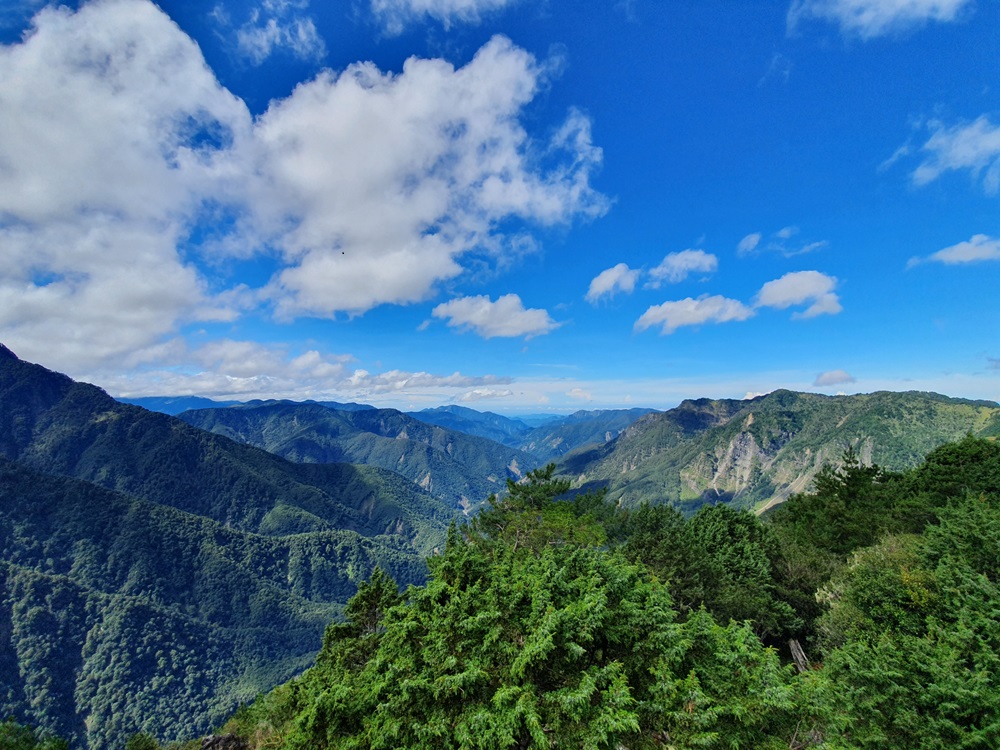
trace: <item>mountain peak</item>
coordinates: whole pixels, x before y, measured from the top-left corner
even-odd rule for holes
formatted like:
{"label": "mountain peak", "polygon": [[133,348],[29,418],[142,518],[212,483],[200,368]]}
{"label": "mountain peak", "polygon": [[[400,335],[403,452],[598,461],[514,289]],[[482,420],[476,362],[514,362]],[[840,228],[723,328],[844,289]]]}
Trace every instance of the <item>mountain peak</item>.
{"label": "mountain peak", "polygon": [[18,360],[19,358],[7,347],[0,342],[0,359],[9,359]]}

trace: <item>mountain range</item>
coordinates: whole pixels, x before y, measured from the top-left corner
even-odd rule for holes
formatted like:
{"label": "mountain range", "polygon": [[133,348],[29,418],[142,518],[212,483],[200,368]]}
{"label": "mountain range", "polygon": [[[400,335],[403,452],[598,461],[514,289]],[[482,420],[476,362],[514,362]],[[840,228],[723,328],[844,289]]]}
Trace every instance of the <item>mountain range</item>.
{"label": "mountain range", "polygon": [[400,475],[376,467],[345,464],[300,464],[191,426],[178,419],[115,401],[100,389],[22,361],[0,347],[0,676],[0,710],[92,749],[119,748],[129,734],[144,730],[166,739],[206,731],[234,707],[305,667],[318,649],[324,629],[378,564],[401,585],[425,580],[425,557],[441,544],[454,510]]}
{"label": "mountain range", "polygon": [[812,479],[824,464],[839,465],[845,450],[850,446],[863,461],[896,471],[916,466],[931,449],[969,434],[986,437],[1000,435],[1000,406],[996,402],[959,399],[923,392],[880,392],[862,395],[830,396],[781,390],[748,400],[712,399],[686,400],[672,410],[648,414],[603,445],[577,451],[563,459],[559,467],[585,488],[606,487],[609,500],[624,506],[669,502],[690,514],[703,504],[726,503],[760,511],[786,500],[791,494],[808,490]]}
{"label": "mountain range", "polygon": [[838,462],[848,446],[864,460],[894,470],[914,466],[935,446],[965,435],[1000,436],[1000,404],[921,393],[883,393],[835,397],[780,391],[749,400],[690,400],[668,411],[633,410],[582,412],[537,424],[456,407],[407,414],[358,404],[267,401],[187,411],[179,418],[116,401],[100,389],[20,360],[0,344],[0,711],[93,750],[119,747],[136,731],[168,740],[205,733],[236,707],[311,665],[327,624],[340,617],[345,603],[379,565],[401,586],[426,580],[426,556],[441,548],[449,524],[527,470],[555,457],[579,488],[605,487],[612,502],[624,506],[667,502],[689,513],[706,504],[726,503],[761,511],[808,486],[821,465]]}

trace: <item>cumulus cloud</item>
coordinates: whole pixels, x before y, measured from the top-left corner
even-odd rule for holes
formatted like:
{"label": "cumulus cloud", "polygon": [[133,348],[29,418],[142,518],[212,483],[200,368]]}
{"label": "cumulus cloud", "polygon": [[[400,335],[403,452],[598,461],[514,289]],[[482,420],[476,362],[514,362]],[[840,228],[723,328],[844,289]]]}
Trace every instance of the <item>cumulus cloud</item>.
{"label": "cumulus cloud", "polygon": [[699,249],[688,249],[683,251],[667,254],[659,265],[649,271],[650,281],[647,285],[651,288],[658,288],[663,283],[679,283],[693,273],[714,273],[718,267],[718,260],[716,256]]}
{"label": "cumulus cloud", "polygon": [[565,395],[575,400],[589,401],[593,400],[593,394],[579,387],[575,387],[565,393]]}
{"label": "cumulus cloud", "polygon": [[810,318],[825,314],[836,314],[842,311],[838,295],[834,292],[838,279],[816,271],[801,271],[788,273],[776,280],[765,283],[756,296],[754,303],[755,308],[767,307],[781,309],[799,305],[809,305],[803,312],[795,313],[795,318]]}
{"label": "cumulus cloud", "polygon": [[191,349],[177,340],[171,355],[173,365],[169,369],[143,368],[127,375],[116,372],[104,372],[101,382],[115,394],[127,397],[151,395],[185,395],[193,393],[224,399],[282,398],[332,400],[358,400],[424,392],[447,397],[457,391],[502,391],[496,387],[511,383],[512,378],[492,376],[467,376],[457,372],[449,375],[393,370],[376,373],[350,365],[355,359],[349,355],[323,354],[313,349],[296,354],[281,346],[271,346],[249,341],[222,339]]}
{"label": "cumulus cloud", "polygon": [[618,263],[613,267],[605,270],[592,280],[585,298],[593,304],[603,297],[610,297],[620,291],[626,294],[632,293],[641,271],[630,269],[626,263]]}
{"label": "cumulus cloud", "polygon": [[[249,20],[236,31],[237,46],[240,53],[257,65],[262,64],[275,50],[284,49],[301,60],[321,60],[326,54],[325,44],[318,33],[313,19],[303,13],[308,7],[308,0],[296,2],[289,0],[264,0],[261,6],[252,9]],[[217,12],[216,17],[225,17]]]}
{"label": "cumulus cloud", "polygon": [[498,298],[495,302],[485,295],[457,298],[438,305],[433,309],[432,314],[435,318],[446,319],[448,326],[473,331],[485,339],[497,337],[522,337],[529,338],[548,333],[560,325],[550,317],[547,311],[540,309],[526,309],[518,295],[508,294]]}
{"label": "cumulus cloud", "polygon": [[918,28],[931,21],[950,22],[958,20],[974,7],[974,0],[793,0],[787,15],[788,33],[794,33],[802,22],[817,19],[837,24],[845,36],[855,36],[865,40]]}
{"label": "cumulus cloud", "polygon": [[516,4],[520,0],[371,0],[371,10],[389,35],[400,35],[408,24],[431,18],[439,22],[447,29],[454,23],[478,24],[484,16]]}
{"label": "cumulus cloud", "polygon": [[929,125],[931,136],[921,148],[925,158],[912,174],[913,183],[919,186],[927,185],[948,171],[969,170],[977,179],[982,178],[984,188],[988,194],[996,194],[1000,185],[1000,127],[994,125],[987,116],[982,116],[972,122],[948,126],[939,121],[932,121]]}
{"label": "cumulus cloud", "polygon": [[843,370],[834,370],[821,373],[816,377],[813,385],[817,387],[831,386],[836,385],[852,383],[856,382],[855,378],[847,372]]}
{"label": "cumulus cloud", "polygon": [[741,239],[737,246],[737,253],[740,257],[746,255],[754,251],[758,246],[762,238],[762,234],[760,232],[756,232],[747,235]]}
{"label": "cumulus cloud", "polygon": [[223,89],[206,66],[196,45],[151,3],[112,1],[87,5],[75,14],[64,8],[41,10],[24,42],[0,48],[0,208],[0,242],[4,249],[4,265],[0,275],[0,334],[26,358],[43,358],[54,365],[90,366],[108,357],[137,357],[139,351],[157,345],[183,322],[232,317],[210,298],[205,282],[177,248],[208,197],[224,204],[232,194],[240,168],[234,154],[250,138],[250,117],[243,103]]}
{"label": "cumulus cloud", "polygon": [[606,210],[607,201],[589,186],[589,177],[601,160],[601,150],[591,145],[589,120],[575,111],[542,150],[562,163],[545,172],[528,155],[534,149],[517,116],[536,93],[544,72],[532,56],[503,37],[495,37],[461,70],[442,60],[409,59],[399,75],[385,74],[369,63],[354,64],[338,77],[328,71],[298,88],[288,100],[274,104],[258,123],[256,133],[267,154],[265,173],[272,190],[257,214],[277,210],[276,227],[294,226],[278,240],[290,265],[275,278],[269,290],[281,316],[361,313],[381,303],[408,303],[428,298],[437,282],[461,274],[460,256],[493,248],[502,253],[509,239],[496,231],[502,221],[515,218],[546,225],[565,223],[578,215],[595,216]]}
{"label": "cumulus cloud", "polygon": [[706,323],[717,323],[746,320],[754,315],[754,311],[739,301],[719,296],[708,296],[704,295],[696,299],[690,297],[677,301],[670,301],[649,307],[633,326],[636,331],[642,331],[655,326],[660,326],[662,334],[669,334],[681,327],[700,325]]}
{"label": "cumulus cloud", "polygon": [[792,318],[810,318],[825,314],[836,314],[842,311],[838,295],[834,292],[838,279],[815,271],[802,271],[787,274],[762,286],[750,306],[736,300],[717,295],[671,301],[649,307],[634,325],[634,330],[641,331],[659,325],[663,334],[670,334],[680,327],[745,320],[754,316],[760,308],[784,309],[800,305],[808,305],[804,311],[794,313]]}
{"label": "cumulus cloud", "polygon": [[[269,305],[277,316],[360,314],[379,304],[415,302],[431,296],[438,282],[463,274],[465,259],[498,264],[532,242],[527,225],[552,226],[605,212],[608,201],[590,187],[590,177],[603,158],[590,139],[589,119],[574,110],[545,142],[535,142],[521,125],[522,111],[542,85],[550,69],[503,37],[493,38],[461,69],[441,60],[410,59],[396,75],[362,62],[337,75],[327,72],[302,85],[254,121],[244,103],[219,84],[195,43],[152,3],[135,0],[105,0],[70,9],[41,10],[23,40],[0,48],[0,235],[5,259],[0,274],[0,337],[24,356],[76,374],[105,362],[148,361],[188,324],[235,319],[252,306]],[[245,259],[267,248],[279,270],[262,289],[219,289],[203,276],[196,261],[227,252]],[[304,3],[270,0],[259,7],[286,20],[305,7]],[[219,234],[209,242],[191,241],[210,230]]]}
{"label": "cumulus cloud", "polygon": [[965,241],[938,251],[926,257],[913,257],[908,262],[907,267],[912,267],[921,263],[934,262],[950,265],[955,265],[1000,260],[1000,239],[981,234],[976,234],[969,241]]}

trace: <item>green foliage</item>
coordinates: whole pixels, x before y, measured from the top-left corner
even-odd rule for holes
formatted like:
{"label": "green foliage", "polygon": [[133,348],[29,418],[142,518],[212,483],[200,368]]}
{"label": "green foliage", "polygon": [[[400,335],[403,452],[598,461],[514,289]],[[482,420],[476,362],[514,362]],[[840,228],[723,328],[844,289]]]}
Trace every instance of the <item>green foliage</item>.
{"label": "green foliage", "polygon": [[47,735],[41,737],[29,727],[19,724],[12,719],[0,723],[0,747],[4,750],[68,750],[69,744],[63,739]]}
{"label": "green foliage", "polygon": [[145,733],[140,733],[132,736],[125,742],[125,750],[160,750],[160,745],[152,735]]}
{"label": "green foliage", "polygon": [[759,635],[775,636],[795,631],[799,624],[790,606],[781,599],[775,579],[774,565],[779,553],[770,530],[751,514],[721,505],[704,507],[687,522],[679,512],[668,506],[644,506],[629,513],[625,528],[626,541],[623,550],[628,559],[643,562],[667,582],[681,612],[691,611],[703,606],[719,621],[749,621]]}
{"label": "green foliage", "polygon": [[520,484],[508,479],[507,492],[502,496],[492,495],[487,501],[487,505],[474,517],[469,527],[472,537],[482,544],[510,545],[515,551],[522,546],[537,549],[547,545],[571,543],[581,545],[601,545],[606,539],[605,523],[609,523],[615,511],[603,502],[604,492],[579,495],[563,501],[558,500],[570,490],[570,480],[554,478],[555,464],[550,465],[530,472]]}
{"label": "green foliage", "polygon": [[240,712],[228,726],[261,747],[304,748],[522,748],[785,747],[794,727],[794,700],[791,675],[745,624],[719,625],[703,610],[679,623],[665,586],[619,554],[596,546],[578,527],[592,528],[593,499],[557,500],[569,486],[548,468],[537,471],[502,500],[495,500],[465,538],[454,528],[443,553],[430,560],[432,576],[426,587],[410,587],[403,600],[381,572],[348,604],[346,623],[330,626],[316,667]]}
{"label": "green foliage", "polygon": [[940,522],[916,537],[892,537],[857,554],[825,591],[831,610],[820,620],[828,647],[823,678],[830,683],[827,711],[858,748],[902,747],[927,749],[944,747],[995,748],[1000,740],[1000,691],[995,679],[1000,672],[1000,591],[997,573],[1000,568],[1000,508],[995,500],[970,497],[953,500],[940,514]]}

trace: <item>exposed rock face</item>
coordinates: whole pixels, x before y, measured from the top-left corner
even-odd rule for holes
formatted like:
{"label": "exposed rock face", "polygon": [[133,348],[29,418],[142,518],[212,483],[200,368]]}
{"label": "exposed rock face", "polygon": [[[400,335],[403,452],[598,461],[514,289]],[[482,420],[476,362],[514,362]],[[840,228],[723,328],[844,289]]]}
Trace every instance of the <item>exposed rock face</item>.
{"label": "exposed rock face", "polygon": [[838,466],[848,445],[862,462],[896,471],[918,465],[929,450],[967,434],[1000,435],[1000,405],[994,402],[953,399],[929,393],[879,393],[832,397],[815,394],[778,391],[748,400],[687,400],[674,409],[644,416],[602,447],[565,458],[561,468],[583,487],[606,486],[609,500],[629,507],[644,502],[670,502],[692,513],[705,503],[726,502],[761,511],[786,499],[792,494],[809,490],[817,472],[826,464]]}
{"label": "exposed rock face", "polygon": [[201,750],[248,750],[249,746],[242,738],[232,734],[214,735],[203,738],[201,744]]}

